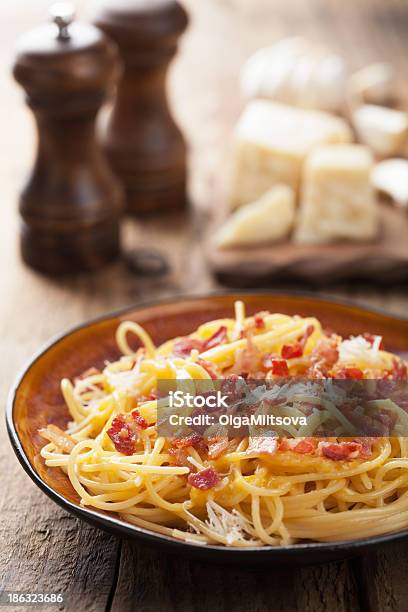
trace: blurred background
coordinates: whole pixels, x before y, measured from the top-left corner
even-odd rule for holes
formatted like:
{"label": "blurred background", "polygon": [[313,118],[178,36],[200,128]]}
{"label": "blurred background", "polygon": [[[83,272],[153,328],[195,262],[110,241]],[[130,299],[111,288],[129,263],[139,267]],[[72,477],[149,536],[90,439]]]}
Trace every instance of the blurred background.
{"label": "blurred background", "polygon": [[[219,168],[229,136],[243,104],[239,94],[239,73],[244,61],[258,48],[272,44],[283,37],[300,35],[318,43],[322,43],[343,56],[350,70],[356,69],[375,61],[390,61],[400,75],[406,74],[406,30],[408,22],[407,4],[402,0],[361,0],[350,2],[341,2],[337,0],[297,0],[290,2],[283,0],[182,0],[190,16],[190,25],[179,46],[179,52],[169,71],[168,90],[172,111],[185,136],[189,146],[189,189],[194,205],[202,209],[211,205],[214,171]],[[1,108],[0,121],[2,139],[1,154],[2,223],[7,225],[6,243],[2,240],[1,249],[10,256],[17,244],[16,205],[19,189],[32,163],[35,139],[32,116],[25,106],[23,93],[13,80],[11,71],[16,37],[48,19],[49,0],[3,0],[0,5],[0,53],[2,70],[0,74]],[[78,0],[75,4],[79,18],[89,19],[97,8],[98,2],[87,0]]]}
{"label": "blurred background", "polygon": [[[401,87],[406,89],[407,60],[406,33],[408,25],[408,4],[402,0],[356,0],[352,2],[328,0],[182,0],[190,19],[188,30],[181,38],[177,57],[171,64],[168,77],[168,94],[172,112],[181,129],[188,144],[189,192],[193,208],[206,212],[216,201],[215,186],[224,172],[222,162],[235,123],[243,106],[239,91],[239,74],[244,61],[257,49],[288,36],[300,35],[318,43],[322,43],[343,56],[351,71],[375,61],[389,61],[401,77]],[[15,300],[28,282],[38,304],[45,295],[59,297],[67,290],[78,299],[81,294],[85,298],[81,307],[84,315],[136,300],[148,294],[152,297],[183,291],[202,291],[216,286],[203,261],[200,239],[205,217],[192,215],[187,212],[173,220],[159,216],[140,225],[136,220],[125,223],[125,239],[133,246],[147,244],[164,248],[171,267],[171,273],[162,279],[152,281],[130,275],[118,263],[95,275],[52,282],[23,267],[18,259],[18,227],[17,204],[19,193],[33,162],[36,139],[32,115],[24,103],[24,94],[14,81],[11,73],[16,37],[48,19],[49,0],[3,0],[0,4],[0,55],[2,68],[0,72],[1,198],[1,284],[15,289],[6,293],[9,312],[15,309]],[[99,2],[76,0],[78,18],[88,19],[92,16]],[[74,322],[78,316],[74,309],[71,316],[67,313],[67,323]]]}

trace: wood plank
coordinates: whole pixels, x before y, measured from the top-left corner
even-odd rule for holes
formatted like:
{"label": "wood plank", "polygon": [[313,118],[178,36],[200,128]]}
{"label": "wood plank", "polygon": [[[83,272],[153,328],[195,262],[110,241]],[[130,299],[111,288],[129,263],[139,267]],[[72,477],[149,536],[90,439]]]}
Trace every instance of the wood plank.
{"label": "wood plank", "polygon": [[244,612],[255,612],[270,609],[278,612],[330,610],[334,612],[359,611],[356,587],[347,562],[332,563],[323,566],[287,569],[270,566],[263,568],[234,567],[190,561],[151,550],[145,550],[130,542],[124,542],[117,585],[112,603],[112,612],[130,612],[134,610],[145,612],[157,610],[182,612],[204,610]]}
{"label": "wood plank", "polygon": [[356,559],[353,564],[353,569],[359,584],[362,607],[373,612],[399,612],[405,610],[408,596],[408,585],[407,581],[408,563],[407,544],[401,543],[387,546],[370,557],[364,557]]}

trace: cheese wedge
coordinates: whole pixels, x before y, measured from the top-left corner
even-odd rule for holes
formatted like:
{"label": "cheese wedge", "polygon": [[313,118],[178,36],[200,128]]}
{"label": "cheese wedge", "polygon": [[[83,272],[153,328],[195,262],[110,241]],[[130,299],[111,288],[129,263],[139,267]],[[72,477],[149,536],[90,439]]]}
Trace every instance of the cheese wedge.
{"label": "cheese wedge", "polygon": [[343,143],[352,141],[352,131],[344,120],[324,112],[304,110],[265,100],[256,100],[249,103],[236,127],[234,158],[234,173],[231,198],[233,207],[239,206],[254,201],[273,186],[282,183],[291,187],[296,194],[299,188],[302,166],[307,154],[317,145],[327,143]]}
{"label": "cheese wedge", "polygon": [[372,185],[379,191],[387,195],[399,206],[408,210],[408,159],[386,159],[376,164],[371,174]]}
{"label": "cheese wedge", "polygon": [[231,216],[219,230],[216,239],[217,245],[222,248],[237,246],[247,246],[256,244],[276,241],[287,236],[293,225],[295,216],[295,198],[293,190],[285,185],[276,185],[263,195],[259,200],[243,206],[234,212]]}
{"label": "cheese wedge", "polygon": [[281,40],[273,45],[259,49],[246,61],[241,72],[241,91],[244,98],[264,98],[303,108],[318,109],[336,113],[341,110],[344,104],[344,93],[347,82],[345,64],[342,58],[316,43],[300,37],[294,37]]}
{"label": "cheese wedge", "polygon": [[374,105],[363,105],[356,109],[353,114],[353,122],[360,141],[371,147],[376,154],[380,156],[389,156],[398,155],[402,153],[408,140],[408,114],[404,112],[392,109]]}
{"label": "cheese wedge", "polygon": [[394,70],[390,64],[383,62],[378,62],[367,66],[354,73],[349,80],[349,88],[353,100],[359,103],[366,102],[367,104],[382,105],[386,105],[394,98],[397,88]]}
{"label": "cheese wedge", "polygon": [[344,240],[367,240],[375,237],[378,230],[378,207],[370,180],[370,176],[373,166],[373,158],[369,149],[362,145],[326,145],[315,149],[308,158],[305,165],[303,186],[297,225],[294,236],[295,242],[307,244],[321,244]]}

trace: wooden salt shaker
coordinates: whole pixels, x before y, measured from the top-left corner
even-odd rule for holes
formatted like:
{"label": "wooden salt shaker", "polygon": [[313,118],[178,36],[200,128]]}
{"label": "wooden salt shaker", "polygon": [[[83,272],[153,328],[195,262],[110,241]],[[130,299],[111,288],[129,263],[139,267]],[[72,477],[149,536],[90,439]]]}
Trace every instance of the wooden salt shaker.
{"label": "wooden salt shaker", "polygon": [[178,39],[187,26],[188,20],[184,10],[176,0],[106,0],[94,23],[117,43],[124,65],[124,73],[118,85],[116,101],[101,136],[107,155],[116,174],[121,180],[126,192],[127,207],[128,213],[154,212],[160,210],[172,210],[184,207],[186,200],[186,149],[181,133],[171,117],[166,100],[166,77],[168,65],[176,52]]}
{"label": "wooden salt shaker", "polygon": [[61,2],[53,6],[53,23],[45,24],[22,36],[18,44],[13,76],[26,90],[28,104],[34,113],[38,130],[38,143],[36,160],[27,184],[20,198],[22,257],[27,264],[45,273],[52,274],[69,273],[95,269],[115,258],[119,252],[119,219],[123,205],[122,191],[117,179],[113,175],[95,136],[95,117],[120,74],[120,62],[116,47],[102,32],[93,26],[74,22],[71,4]]}

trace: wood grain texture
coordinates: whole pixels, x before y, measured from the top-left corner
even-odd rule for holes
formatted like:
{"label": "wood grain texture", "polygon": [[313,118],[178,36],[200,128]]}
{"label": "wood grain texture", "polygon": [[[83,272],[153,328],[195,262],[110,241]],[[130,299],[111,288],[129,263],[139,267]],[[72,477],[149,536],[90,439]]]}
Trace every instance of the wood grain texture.
{"label": "wood grain texture", "polygon": [[[128,303],[172,295],[181,292],[198,293],[217,287],[207,271],[200,243],[205,211],[213,202],[213,176],[223,158],[232,126],[240,110],[237,80],[240,65],[251,51],[280,37],[301,33],[330,44],[346,54],[351,67],[358,67],[371,60],[387,59],[406,74],[408,10],[405,0],[356,0],[348,3],[337,0],[185,0],[192,15],[192,26],[182,42],[179,60],[171,69],[169,94],[175,114],[190,144],[190,193],[199,212],[188,218],[174,215],[138,224],[130,220],[124,229],[126,246],[153,246],[167,253],[173,272],[159,280],[132,276],[120,262],[96,274],[63,281],[50,281],[22,267],[17,252],[17,193],[33,158],[35,138],[31,118],[23,106],[21,96],[5,69],[0,74],[1,105],[0,110],[1,145],[0,270],[0,395],[3,408],[9,386],[26,359],[43,342],[66,327]],[[407,546],[392,546],[367,559],[296,570],[237,571],[222,567],[212,568],[169,557],[118,540],[78,522],[46,498],[25,475],[11,452],[2,419],[0,426],[0,510],[0,586],[33,590],[66,590],[74,598],[65,610],[205,610],[298,610],[304,612],[363,610],[399,612],[407,609],[408,585],[406,578],[408,555]],[[8,65],[14,36],[44,19],[47,0],[1,2],[0,60],[3,67]],[[326,291],[326,295],[351,297],[360,303],[383,307],[398,314],[407,314],[408,287],[395,284],[381,290],[372,285],[341,284]]]}
{"label": "wood grain texture", "polygon": [[[359,610],[356,584],[347,562],[341,562],[289,571],[277,568],[227,568],[223,566],[191,562],[171,556],[165,556],[152,551],[144,551],[130,542],[123,542],[122,553],[117,585],[112,604],[112,611],[120,612],[164,610],[170,612],[183,612],[203,610],[249,612],[259,612],[265,610],[273,610],[278,612],[330,610],[334,612],[353,612]],[[155,582],[149,579],[150,575],[155,575]]]}
{"label": "wood grain texture", "polygon": [[218,248],[213,236],[221,224],[217,223],[209,230],[210,237],[206,245],[207,258],[212,270],[222,282],[232,286],[269,286],[280,279],[305,281],[321,287],[342,280],[362,280],[375,282],[379,285],[385,283],[405,282],[408,278],[408,216],[405,211],[394,209],[388,204],[380,204],[381,233],[378,240],[367,243],[351,243],[320,245],[298,245],[288,240],[272,245],[265,244],[250,248],[239,247],[226,249]]}

